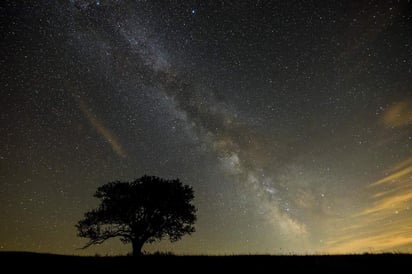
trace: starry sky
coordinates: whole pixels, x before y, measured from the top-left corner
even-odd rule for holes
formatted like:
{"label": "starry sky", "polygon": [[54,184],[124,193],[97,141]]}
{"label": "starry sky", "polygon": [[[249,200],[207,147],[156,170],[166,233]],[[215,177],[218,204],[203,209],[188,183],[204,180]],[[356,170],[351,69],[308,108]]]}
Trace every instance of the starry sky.
{"label": "starry sky", "polygon": [[6,1],[0,3],[1,22],[0,181],[0,250],[47,252],[65,254],[126,254],[132,248],[116,239],[85,250],[79,250],[87,241],[76,236],[75,224],[83,217],[83,213],[97,206],[98,200],[92,196],[98,186],[114,180],[132,180],[146,174],[179,179],[193,187],[198,211],[197,232],[173,244],[164,241],[144,246],[146,252],[169,251],[179,254],[274,254],[378,252],[385,251],[412,252],[412,11],[410,1],[222,1],[203,0],[173,1],[78,0],[58,1]]}

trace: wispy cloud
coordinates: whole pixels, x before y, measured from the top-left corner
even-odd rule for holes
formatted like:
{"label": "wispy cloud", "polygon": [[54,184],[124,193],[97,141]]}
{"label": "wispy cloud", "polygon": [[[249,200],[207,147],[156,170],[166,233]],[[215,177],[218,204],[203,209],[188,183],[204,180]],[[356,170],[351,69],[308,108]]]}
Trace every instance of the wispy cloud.
{"label": "wispy cloud", "polygon": [[382,120],[383,124],[388,128],[402,127],[404,126],[411,125],[412,123],[412,101],[410,100],[405,100],[403,101],[397,102],[390,106],[384,113]]}
{"label": "wispy cloud", "polygon": [[118,139],[103,123],[100,119],[93,114],[88,106],[84,101],[85,100],[80,99],[79,102],[79,106],[81,110],[84,115],[89,121],[90,123],[96,130],[110,145],[115,153],[121,157],[126,157],[126,153]]}
{"label": "wispy cloud", "polygon": [[376,185],[395,183],[406,175],[412,172],[412,165],[411,165],[388,176],[377,181],[370,185],[373,186],[378,186]]}
{"label": "wispy cloud", "polygon": [[344,253],[351,252],[374,251],[410,251],[412,248],[412,216],[410,211],[412,204],[412,157],[392,167],[387,176],[372,183],[368,186],[368,190],[372,191],[370,198],[370,205],[356,213],[351,218],[351,225],[343,227],[338,233],[337,237],[327,243],[329,252]]}
{"label": "wispy cloud", "polygon": [[328,250],[333,253],[344,253],[359,252],[370,251],[374,252],[389,251],[410,251],[412,242],[412,226],[410,220],[403,220],[403,222],[392,223],[390,227],[385,227],[386,230],[378,233],[374,232],[367,234],[361,234],[356,237],[348,237],[329,242],[329,244],[334,247]]}

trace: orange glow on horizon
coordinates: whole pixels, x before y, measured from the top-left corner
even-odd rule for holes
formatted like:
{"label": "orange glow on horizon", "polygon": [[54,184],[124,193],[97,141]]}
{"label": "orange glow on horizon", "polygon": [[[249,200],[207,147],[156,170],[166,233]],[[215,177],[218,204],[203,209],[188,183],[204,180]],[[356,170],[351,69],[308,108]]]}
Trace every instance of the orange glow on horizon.
{"label": "orange glow on horizon", "polygon": [[371,200],[371,204],[352,216],[351,225],[342,227],[339,235],[327,243],[329,252],[336,253],[371,252],[394,251],[402,251],[410,252],[412,249],[412,219],[411,215],[412,193],[412,158],[410,158],[394,166],[391,170],[392,174],[385,177],[370,184],[367,188],[372,190]]}

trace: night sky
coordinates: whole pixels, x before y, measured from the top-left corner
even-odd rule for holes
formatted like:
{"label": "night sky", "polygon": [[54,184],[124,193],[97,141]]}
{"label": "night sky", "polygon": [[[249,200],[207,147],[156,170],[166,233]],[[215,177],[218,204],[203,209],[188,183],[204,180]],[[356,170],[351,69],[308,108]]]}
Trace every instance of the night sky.
{"label": "night sky", "polygon": [[387,251],[412,252],[412,3],[405,1],[216,1],[209,0],[167,1],[136,1],[73,0],[69,1],[1,1],[0,192],[0,250],[47,252],[65,254],[126,254],[132,248],[116,239],[85,250],[77,250],[88,240],[77,237],[75,225],[87,211],[97,206],[99,201],[92,196],[98,186],[114,180],[132,180],[145,174],[180,180],[194,188],[198,217],[195,233],[171,245],[167,240],[144,246],[146,252],[169,251],[179,254],[260,254],[376,252]]}

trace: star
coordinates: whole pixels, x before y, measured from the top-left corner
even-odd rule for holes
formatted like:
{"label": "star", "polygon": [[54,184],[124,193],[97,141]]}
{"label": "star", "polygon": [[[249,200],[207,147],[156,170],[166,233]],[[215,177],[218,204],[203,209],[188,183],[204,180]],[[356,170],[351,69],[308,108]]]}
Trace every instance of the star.
{"label": "star", "polygon": [[[148,252],[171,250],[176,254],[273,253],[284,249],[293,253],[330,252],[357,253],[372,250],[411,252],[412,231],[405,229],[412,226],[407,210],[412,206],[411,119],[412,115],[410,45],[411,16],[402,1],[378,1],[372,5],[358,1],[333,1],[328,5],[317,5],[311,1],[297,1],[292,5],[279,1],[240,1],[235,5],[225,1],[126,1],[72,0],[34,4],[28,1],[4,1],[2,29],[5,43],[2,47],[2,75],[0,82],[4,95],[0,101],[2,133],[0,137],[0,182],[1,220],[6,226],[0,230],[1,250],[18,250],[68,254],[93,255],[96,250],[77,250],[85,244],[76,235],[74,226],[82,215],[96,204],[93,194],[98,186],[114,181],[130,181],[147,174],[171,179],[176,178],[193,187],[198,215],[197,232],[176,245],[163,241],[146,247]],[[129,251],[122,244],[108,243],[98,247],[102,254],[125,254]]]}

